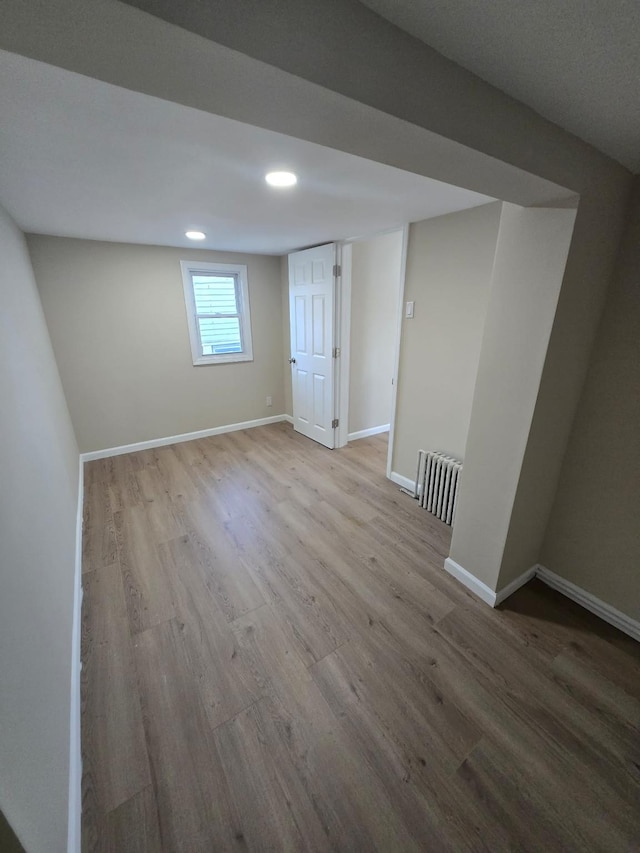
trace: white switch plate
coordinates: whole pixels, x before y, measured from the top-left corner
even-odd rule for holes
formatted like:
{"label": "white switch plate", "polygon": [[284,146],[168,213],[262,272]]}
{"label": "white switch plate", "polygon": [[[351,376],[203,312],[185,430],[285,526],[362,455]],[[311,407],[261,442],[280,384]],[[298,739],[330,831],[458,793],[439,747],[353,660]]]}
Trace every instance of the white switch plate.
{"label": "white switch plate", "polygon": [[413,318],[414,316],[414,301],[407,301],[406,305],[405,316],[407,318]]}

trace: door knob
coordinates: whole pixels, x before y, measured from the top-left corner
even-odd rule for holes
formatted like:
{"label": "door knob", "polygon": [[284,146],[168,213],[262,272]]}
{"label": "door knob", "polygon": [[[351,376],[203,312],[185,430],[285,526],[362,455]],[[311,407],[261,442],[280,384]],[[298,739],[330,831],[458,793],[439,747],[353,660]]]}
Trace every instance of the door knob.
{"label": "door knob", "polygon": [[295,364],[296,362],[296,361],[295,357],[292,357],[288,359],[290,364]]}

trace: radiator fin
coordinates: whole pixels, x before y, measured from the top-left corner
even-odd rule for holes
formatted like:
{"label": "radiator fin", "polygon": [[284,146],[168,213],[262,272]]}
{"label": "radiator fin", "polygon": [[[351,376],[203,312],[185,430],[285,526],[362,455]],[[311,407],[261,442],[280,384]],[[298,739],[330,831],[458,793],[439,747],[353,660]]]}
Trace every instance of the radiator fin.
{"label": "radiator fin", "polygon": [[462,469],[462,462],[441,452],[420,450],[418,456],[415,495],[423,507],[451,526],[455,519],[457,500]]}

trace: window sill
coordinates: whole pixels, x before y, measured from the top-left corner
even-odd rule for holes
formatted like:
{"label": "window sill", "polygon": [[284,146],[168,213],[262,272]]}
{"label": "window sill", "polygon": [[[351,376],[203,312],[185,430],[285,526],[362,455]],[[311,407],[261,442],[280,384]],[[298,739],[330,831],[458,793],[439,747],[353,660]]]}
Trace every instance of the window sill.
{"label": "window sill", "polygon": [[199,366],[236,363],[253,361],[253,355],[250,353],[233,353],[233,354],[213,356],[204,356],[192,361],[194,366]]}

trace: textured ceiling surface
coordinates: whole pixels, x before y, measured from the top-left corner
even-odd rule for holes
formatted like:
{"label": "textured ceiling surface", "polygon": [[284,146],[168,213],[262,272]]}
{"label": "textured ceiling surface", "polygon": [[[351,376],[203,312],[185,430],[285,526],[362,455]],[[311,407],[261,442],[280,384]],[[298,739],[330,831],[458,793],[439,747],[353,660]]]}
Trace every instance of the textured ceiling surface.
{"label": "textured ceiling surface", "polygon": [[530,106],[543,116],[583,139],[635,172],[640,172],[640,0],[466,0],[362,0],[363,4],[498,88]]}

